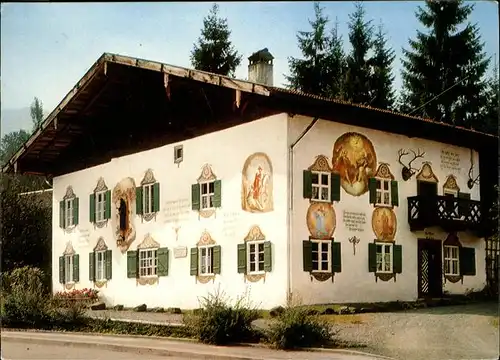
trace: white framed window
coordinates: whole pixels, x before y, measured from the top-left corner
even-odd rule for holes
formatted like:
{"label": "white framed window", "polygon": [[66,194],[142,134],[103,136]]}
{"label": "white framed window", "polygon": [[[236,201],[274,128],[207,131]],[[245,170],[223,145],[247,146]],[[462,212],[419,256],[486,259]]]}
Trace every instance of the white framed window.
{"label": "white framed window", "polygon": [[145,215],[150,214],[154,212],[153,201],[154,197],[153,196],[153,188],[154,184],[145,184],[147,185],[143,185],[143,192],[142,190],[143,198],[143,215]]}
{"label": "white framed window", "polygon": [[105,205],[106,201],[105,197],[106,191],[101,191],[103,192],[97,192],[95,195],[95,220],[96,222],[100,222],[105,220]]}
{"label": "white framed window", "polygon": [[205,210],[214,208],[215,181],[208,181],[210,182],[206,182],[200,183],[201,201],[201,209]]}
{"label": "white framed window", "polygon": [[213,260],[214,262],[213,253],[213,246],[201,246],[198,248],[199,258],[199,275],[213,275]]}
{"label": "white framed window", "polygon": [[74,200],[73,198],[71,199],[67,199],[64,201],[65,217],[64,215],[65,224],[65,228],[70,227],[74,225],[74,218],[73,214],[74,214],[73,210],[74,206]]}
{"label": "white framed window", "polygon": [[385,206],[391,206],[391,180],[387,179],[381,179],[377,178],[376,181],[376,204],[374,205]]}
{"label": "white framed window", "polygon": [[446,245],[445,247],[444,245],[444,259],[445,275],[458,275],[460,274],[459,267],[459,247],[457,246],[450,246]]}
{"label": "white framed window", "polygon": [[311,171],[312,177],[312,199],[319,201],[330,202],[331,198],[331,193],[330,189],[331,181],[331,173],[326,172]]}
{"label": "white framed window", "polygon": [[73,255],[65,255],[64,258],[64,281],[66,284],[75,282],[74,281],[73,272],[73,264],[74,266],[73,259]]}
{"label": "white framed window", "polygon": [[182,162],[183,158],[183,145],[179,145],[174,147],[174,163],[178,163]]}
{"label": "white framed window", "polygon": [[251,242],[247,242],[247,272],[250,274],[259,274],[264,273],[264,241],[253,241]]}
{"label": "white framed window", "polygon": [[157,276],[157,266],[158,262],[157,253],[157,249],[140,249],[139,252],[139,277],[146,277]]}
{"label": "white framed window", "polygon": [[95,254],[95,280],[98,281],[102,281],[106,280],[105,265],[105,251],[96,251]]}
{"label": "white framed window", "polygon": [[325,240],[327,241],[319,240],[311,240],[312,252],[312,272],[331,272],[331,255],[332,251],[331,246],[331,240]]}
{"label": "white framed window", "polygon": [[376,243],[376,255],[377,273],[393,273],[393,244],[382,244]]}

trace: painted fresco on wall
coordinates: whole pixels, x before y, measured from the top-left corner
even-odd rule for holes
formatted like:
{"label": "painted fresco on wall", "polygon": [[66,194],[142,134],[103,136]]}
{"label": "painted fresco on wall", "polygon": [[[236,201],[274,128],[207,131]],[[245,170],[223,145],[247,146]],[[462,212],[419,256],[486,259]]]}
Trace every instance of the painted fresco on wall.
{"label": "painted fresco on wall", "polygon": [[117,245],[121,252],[124,253],[128,250],[132,242],[135,240],[136,232],[133,221],[136,207],[136,190],[135,181],[129,177],[122,180],[114,187],[112,195],[112,201],[116,209],[115,214],[112,218],[113,226]]}
{"label": "painted fresco on wall", "polygon": [[430,162],[424,162],[422,166],[421,170],[419,173],[416,177],[416,179],[420,181],[424,181],[438,183],[439,181],[437,177],[434,173]]}
{"label": "painted fresco on wall", "polygon": [[397,219],[394,211],[390,208],[383,207],[379,207],[374,209],[372,216],[372,228],[375,234],[378,241],[394,241],[395,236],[397,228]]}
{"label": "painted fresco on wall", "polygon": [[335,211],[331,203],[311,203],[307,212],[306,219],[308,228],[310,233],[313,238],[318,239],[327,239],[331,238],[335,230],[336,224],[336,216]]}
{"label": "painted fresco on wall", "polygon": [[377,159],[374,147],[370,140],[365,136],[361,134],[353,132],[342,134],[336,141],[333,148],[332,163],[333,171],[339,174],[341,178],[341,186],[347,193],[353,196],[358,196],[362,195],[368,191],[368,179],[373,176],[377,166]]}
{"label": "painted fresco on wall", "polygon": [[242,210],[250,212],[256,212],[263,213],[273,211],[273,171],[271,162],[268,156],[265,153],[260,152],[250,155],[245,161],[242,172]]}

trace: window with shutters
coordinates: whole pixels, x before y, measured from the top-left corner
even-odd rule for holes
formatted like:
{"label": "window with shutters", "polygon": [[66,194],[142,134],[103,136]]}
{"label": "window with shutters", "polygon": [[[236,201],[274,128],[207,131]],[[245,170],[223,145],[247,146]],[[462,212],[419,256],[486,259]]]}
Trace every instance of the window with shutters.
{"label": "window with shutters", "polygon": [[382,244],[376,243],[376,273],[393,273],[393,244]]}
{"label": "window with shutters", "polygon": [[214,207],[215,184],[215,182],[213,181],[207,181],[209,182],[204,182],[200,183],[200,190],[201,208],[202,210],[213,209]]}
{"label": "window with shutters", "polygon": [[154,212],[153,201],[154,192],[153,185],[155,184],[147,184],[142,186],[143,190],[142,192],[143,198],[143,214],[146,215],[151,214]]}
{"label": "window with shutters", "polygon": [[65,255],[64,258],[64,283],[66,284],[75,282],[74,281],[73,271],[74,265],[74,256],[72,255]]}
{"label": "window with shutters", "polygon": [[313,171],[311,173],[312,196],[312,200],[328,202],[332,201],[331,200],[331,190],[330,192],[331,184],[331,173],[327,172]]}
{"label": "window with shutters", "polygon": [[199,246],[198,248],[199,260],[199,275],[212,275],[215,273],[213,272],[214,258],[213,254],[214,246],[212,245],[210,246]]}
{"label": "window with shutters", "polygon": [[105,220],[106,219],[105,214],[106,216],[105,212],[106,198],[105,200],[106,191],[100,191],[102,192],[97,192],[95,195],[95,218],[96,222],[100,222]]}
{"label": "window with shutters", "polygon": [[331,252],[332,254],[331,247],[331,240],[311,240],[311,248],[312,268],[312,272],[331,272]]}
{"label": "window with shutters", "polygon": [[67,228],[72,226],[75,224],[74,217],[74,198],[70,199],[66,199],[64,202],[64,217],[65,227]]}
{"label": "window with shutters", "polygon": [[264,241],[254,241],[252,242],[247,242],[247,274],[259,274],[264,272]]}
{"label": "window with shutters", "polygon": [[96,251],[95,254],[95,280],[98,281],[102,281],[106,280],[106,261],[105,256],[106,252],[104,251]]}
{"label": "window with shutters", "polygon": [[448,246],[444,245],[444,261],[445,275],[460,275],[459,252],[459,246]]}
{"label": "window with shutters", "polygon": [[391,196],[391,180],[378,178],[376,180],[376,201],[375,205],[380,206],[390,206],[392,205]]}
{"label": "window with shutters", "polygon": [[144,277],[157,276],[157,266],[158,262],[157,253],[157,249],[139,249],[139,276]]}

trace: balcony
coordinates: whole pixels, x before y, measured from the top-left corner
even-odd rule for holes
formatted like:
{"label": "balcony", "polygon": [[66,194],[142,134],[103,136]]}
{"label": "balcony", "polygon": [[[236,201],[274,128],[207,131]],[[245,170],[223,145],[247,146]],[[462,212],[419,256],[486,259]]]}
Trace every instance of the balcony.
{"label": "balcony", "polygon": [[480,230],[482,225],[481,206],[479,201],[446,196],[438,196],[430,197],[418,196],[408,197],[408,220],[411,231],[422,230],[427,227],[439,226],[446,231],[463,231],[467,230],[476,231]]}

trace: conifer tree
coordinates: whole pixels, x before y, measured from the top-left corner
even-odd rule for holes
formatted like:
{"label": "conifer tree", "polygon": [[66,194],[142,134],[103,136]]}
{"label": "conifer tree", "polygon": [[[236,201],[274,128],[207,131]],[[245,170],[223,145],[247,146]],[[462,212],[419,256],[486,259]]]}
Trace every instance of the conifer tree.
{"label": "conifer tree", "polygon": [[369,57],[369,52],[373,44],[373,27],[370,21],[365,22],[365,10],[361,2],[357,2],[355,12],[349,15],[350,20],[348,24],[349,30],[349,39],[352,49],[350,53],[347,57],[346,91],[346,96],[348,100],[354,103],[366,104],[370,104],[372,100],[370,92],[371,78],[371,71]]}
{"label": "conifer tree", "polygon": [[347,65],[341,36],[338,31],[338,21],[336,18],[335,24],[332,30],[329,38],[327,52],[326,76],[329,81],[327,85],[327,93],[329,97],[343,99],[345,98],[345,78],[347,69]]}
{"label": "conifer tree", "polygon": [[489,61],[483,51],[484,45],[481,41],[477,27],[466,22],[474,7],[464,4],[463,0],[451,1],[427,1],[425,7],[419,7],[416,13],[417,18],[427,29],[426,33],[417,30],[417,39],[409,40],[411,50],[403,49],[403,91],[401,101],[407,106],[402,109],[415,115],[428,117],[434,120],[469,127],[482,127],[481,123],[485,119],[480,115],[486,103],[484,74],[487,69]]}
{"label": "conifer tree", "polygon": [[387,47],[387,40],[384,33],[382,24],[380,24],[376,34],[373,46],[374,55],[370,60],[370,64],[372,68],[370,90],[371,106],[383,109],[392,109],[394,104],[395,98],[393,86],[394,77],[392,73],[392,65],[395,58],[395,54],[393,50]]}
{"label": "conifer tree", "polygon": [[231,31],[229,29],[227,19],[219,17],[218,8],[217,4],[214,4],[208,15],[203,21],[203,28],[197,42],[194,46],[190,57],[192,66],[196,69],[223,75],[234,76],[235,69],[240,65],[242,58],[234,48],[230,40]]}
{"label": "conifer tree", "polygon": [[499,115],[500,84],[498,68],[498,63],[495,61],[492,74],[487,83],[486,92],[486,104],[484,110],[484,122],[482,128],[479,129],[490,134],[498,135],[499,131],[498,127]]}

